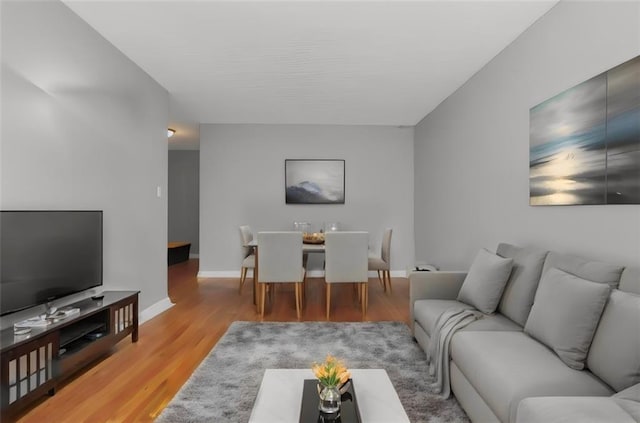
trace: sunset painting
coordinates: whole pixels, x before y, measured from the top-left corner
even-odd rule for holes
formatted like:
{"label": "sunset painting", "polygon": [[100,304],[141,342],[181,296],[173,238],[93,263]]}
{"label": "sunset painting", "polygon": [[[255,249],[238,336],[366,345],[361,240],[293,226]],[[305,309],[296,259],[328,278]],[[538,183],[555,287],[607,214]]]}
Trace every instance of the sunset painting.
{"label": "sunset painting", "polygon": [[640,60],[639,56],[555,96],[530,110],[530,205],[636,204],[640,204]]}

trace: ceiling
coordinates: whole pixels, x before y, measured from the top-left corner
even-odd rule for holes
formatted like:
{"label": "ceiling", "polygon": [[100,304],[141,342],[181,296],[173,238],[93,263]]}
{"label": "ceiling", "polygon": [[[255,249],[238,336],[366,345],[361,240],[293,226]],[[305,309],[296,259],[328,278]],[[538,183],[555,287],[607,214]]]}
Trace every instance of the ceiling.
{"label": "ceiling", "polygon": [[199,123],[319,124],[412,126],[417,123],[554,5],[557,1],[271,1],[244,1],[62,0],[76,13],[165,88],[170,93],[170,126],[178,130],[170,142],[177,148],[197,148]]}

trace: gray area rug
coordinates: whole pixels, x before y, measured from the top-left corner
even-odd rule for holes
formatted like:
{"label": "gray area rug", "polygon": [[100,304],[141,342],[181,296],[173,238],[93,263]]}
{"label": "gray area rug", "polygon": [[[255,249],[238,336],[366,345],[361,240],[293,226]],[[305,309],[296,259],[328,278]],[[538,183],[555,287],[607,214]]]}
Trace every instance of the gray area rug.
{"label": "gray area rug", "polygon": [[413,339],[409,329],[404,323],[397,322],[345,323],[317,322],[299,323],[279,323],[233,322],[228,330],[157,419],[158,423],[203,422],[248,422],[265,368],[310,368],[313,363],[323,361],[328,352],[344,360],[349,368],[385,368],[409,417],[412,422],[469,422],[468,418],[453,397],[445,400],[431,391],[425,354]]}

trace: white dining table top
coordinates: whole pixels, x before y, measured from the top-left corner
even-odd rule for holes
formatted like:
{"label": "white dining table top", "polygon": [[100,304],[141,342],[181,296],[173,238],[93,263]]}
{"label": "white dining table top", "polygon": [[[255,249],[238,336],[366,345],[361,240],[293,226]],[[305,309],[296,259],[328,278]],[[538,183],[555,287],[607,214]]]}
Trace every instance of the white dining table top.
{"label": "white dining table top", "polygon": [[[303,252],[319,252],[323,253],[325,250],[325,245],[323,244],[309,244],[303,243]],[[257,240],[258,239],[254,239],[246,245],[244,246],[249,247],[258,247]]]}

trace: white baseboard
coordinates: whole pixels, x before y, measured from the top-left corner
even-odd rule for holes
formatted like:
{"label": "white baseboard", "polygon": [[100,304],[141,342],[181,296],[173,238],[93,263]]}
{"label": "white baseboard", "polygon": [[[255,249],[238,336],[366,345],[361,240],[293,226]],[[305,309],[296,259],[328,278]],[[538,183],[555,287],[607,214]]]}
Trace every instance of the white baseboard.
{"label": "white baseboard", "polygon": [[139,315],[139,324],[142,324],[151,319],[170,308],[174,305],[168,297],[157,302],[151,306],[142,311]]}
{"label": "white baseboard", "polygon": [[[199,271],[196,277],[203,278],[240,278],[240,271]],[[324,277],[324,270],[307,270],[307,277]],[[407,273],[406,270],[391,270],[391,277],[407,277]],[[369,277],[377,277],[377,271],[371,271],[368,273]],[[249,270],[248,277],[252,277],[252,272],[253,271]]]}
{"label": "white baseboard", "polygon": [[189,259],[199,259],[199,254],[195,254],[191,253],[189,255]]}

